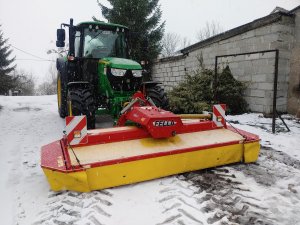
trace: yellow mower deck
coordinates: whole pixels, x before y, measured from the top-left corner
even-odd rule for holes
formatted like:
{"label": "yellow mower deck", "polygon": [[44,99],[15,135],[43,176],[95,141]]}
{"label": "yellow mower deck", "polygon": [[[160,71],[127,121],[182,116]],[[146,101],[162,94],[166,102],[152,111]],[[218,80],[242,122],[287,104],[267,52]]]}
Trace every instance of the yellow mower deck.
{"label": "yellow mower deck", "polygon": [[[47,158],[42,164],[44,172],[50,184],[52,190],[56,191],[63,190],[69,190],[85,192],[139,182],[180,173],[234,163],[239,162],[251,163],[257,160],[260,148],[258,136],[242,131],[238,133],[231,129],[218,129],[179,134],[174,137],[163,139],[144,138],[79,147],[67,148],[64,154],[61,141],[57,141],[42,148],[42,159]],[[121,128],[108,128],[110,129],[95,130],[90,133],[117,131]],[[68,169],[64,160],[69,161],[73,169]],[[75,154],[80,161],[80,166],[76,159]],[[245,141],[245,136],[252,137]],[[139,129],[137,128],[124,128],[127,129]]]}

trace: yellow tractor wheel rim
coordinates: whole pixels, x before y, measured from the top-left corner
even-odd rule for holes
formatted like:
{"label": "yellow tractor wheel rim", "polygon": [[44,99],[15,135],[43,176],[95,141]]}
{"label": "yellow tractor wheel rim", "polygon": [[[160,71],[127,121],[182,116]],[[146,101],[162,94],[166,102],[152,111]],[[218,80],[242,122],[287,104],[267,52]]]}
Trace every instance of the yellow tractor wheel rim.
{"label": "yellow tractor wheel rim", "polygon": [[69,111],[68,115],[70,116],[74,116],[72,114],[72,104],[70,100],[68,102],[68,113]]}
{"label": "yellow tractor wheel rim", "polygon": [[57,83],[57,95],[58,103],[58,107],[61,108],[61,81],[60,76],[58,76]]}

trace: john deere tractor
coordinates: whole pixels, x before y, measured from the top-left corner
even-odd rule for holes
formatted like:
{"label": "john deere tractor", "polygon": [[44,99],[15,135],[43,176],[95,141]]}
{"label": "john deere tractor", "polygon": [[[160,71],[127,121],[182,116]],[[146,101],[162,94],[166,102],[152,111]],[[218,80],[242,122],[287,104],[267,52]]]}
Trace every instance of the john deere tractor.
{"label": "john deere tractor", "polygon": [[131,100],[131,96],[137,91],[142,90],[146,96],[152,100],[157,107],[166,108],[168,104],[168,100],[164,91],[159,85],[159,83],[151,81],[143,82],[143,68],[139,63],[130,59],[128,42],[128,38],[131,36],[128,28],[122,25],[102,22],[84,22],[77,25],[73,25],[73,19],[70,19],[70,24],[61,24],[61,28],[57,30],[57,37],[56,46],[61,48],[65,47],[65,39],[66,35],[63,27],[68,27],[68,31],[69,45],[66,56],[57,59],[57,71],[58,69],[57,84],[58,110],[61,117],[76,115],[87,115],[88,129],[95,128],[95,116],[98,114],[109,114],[115,118],[118,118],[120,112],[125,105]]}

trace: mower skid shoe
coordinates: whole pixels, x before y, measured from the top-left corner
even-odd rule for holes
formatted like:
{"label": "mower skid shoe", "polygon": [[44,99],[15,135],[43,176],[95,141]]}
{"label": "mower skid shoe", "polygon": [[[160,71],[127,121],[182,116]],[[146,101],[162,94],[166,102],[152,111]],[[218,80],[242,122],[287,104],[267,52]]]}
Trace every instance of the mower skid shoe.
{"label": "mower skid shoe", "polygon": [[54,191],[70,190],[80,192],[89,192],[91,191],[89,187],[86,171],[82,171],[69,173],[65,173],[57,171],[55,171],[47,169],[43,169],[44,173],[46,176],[50,185],[51,189]]}

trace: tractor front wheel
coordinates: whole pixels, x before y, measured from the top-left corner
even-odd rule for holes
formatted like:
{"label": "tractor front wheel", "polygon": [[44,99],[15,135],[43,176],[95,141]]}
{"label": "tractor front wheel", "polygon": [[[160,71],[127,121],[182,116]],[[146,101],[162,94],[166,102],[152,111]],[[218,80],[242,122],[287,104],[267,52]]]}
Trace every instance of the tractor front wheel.
{"label": "tractor front wheel", "polygon": [[169,102],[166,94],[164,90],[161,86],[157,85],[152,85],[154,86],[150,86],[146,87],[146,96],[151,98],[151,99],[157,107],[161,108],[165,110],[169,110]]}
{"label": "tractor front wheel", "polygon": [[64,87],[65,83],[63,81],[60,73],[58,73],[57,76],[57,94],[58,110],[60,117],[65,118],[66,115],[67,117],[67,98],[66,93],[64,89]]}
{"label": "tractor front wheel", "polygon": [[94,129],[95,127],[95,114],[96,108],[94,98],[91,91],[88,89],[82,88],[78,88],[74,89],[70,88],[68,92],[68,115],[71,116],[85,115],[87,118],[87,128],[90,129]]}

